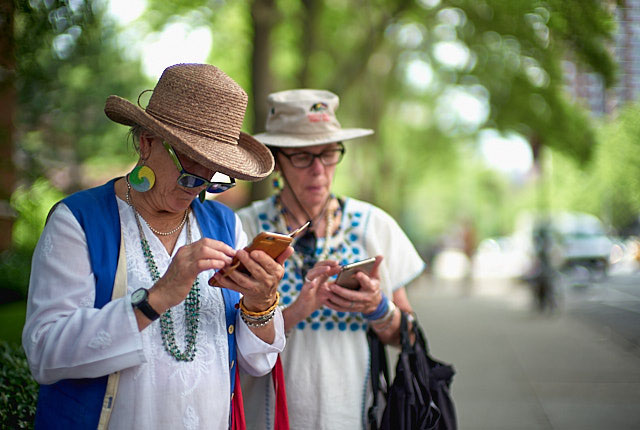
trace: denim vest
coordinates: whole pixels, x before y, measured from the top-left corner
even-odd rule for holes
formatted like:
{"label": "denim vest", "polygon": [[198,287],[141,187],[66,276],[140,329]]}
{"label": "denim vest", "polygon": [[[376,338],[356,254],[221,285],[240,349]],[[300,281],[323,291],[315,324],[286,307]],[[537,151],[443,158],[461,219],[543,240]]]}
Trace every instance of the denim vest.
{"label": "denim vest", "polygon": [[[121,233],[120,220],[114,186],[115,178],[104,185],[75,193],[62,201],[71,211],[85,232],[92,270],[96,281],[95,308],[101,308],[111,300],[119,254]],[[40,386],[35,423],[36,429],[95,429],[98,424],[103,403],[108,375],[96,378],[62,380],[53,384]],[[219,240],[235,248],[235,215],[229,208],[215,201],[200,202],[196,200],[190,205],[201,228],[203,237]],[[234,390],[236,363],[235,324],[237,312],[235,307],[239,300],[239,294],[234,291],[221,288],[224,299],[228,341],[231,394]]]}

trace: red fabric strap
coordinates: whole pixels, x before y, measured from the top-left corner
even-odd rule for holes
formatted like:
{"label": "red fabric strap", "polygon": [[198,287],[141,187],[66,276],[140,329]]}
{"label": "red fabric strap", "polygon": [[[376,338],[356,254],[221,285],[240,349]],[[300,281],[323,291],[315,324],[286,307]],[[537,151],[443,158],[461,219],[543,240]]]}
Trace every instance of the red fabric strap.
{"label": "red fabric strap", "polygon": [[[284,375],[280,355],[278,355],[275,365],[271,373],[276,395],[275,406],[275,415],[274,430],[289,430],[289,422]],[[246,424],[239,372],[239,366],[236,366],[236,380],[232,402],[232,430],[246,430]]]}
{"label": "red fabric strap", "polygon": [[246,423],[244,411],[243,399],[242,395],[239,371],[239,365],[236,365],[236,371],[235,378],[236,378],[233,396],[232,401],[232,423],[231,430],[246,430]]}
{"label": "red fabric strap", "polygon": [[289,422],[285,383],[283,370],[280,355],[278,355],[275,365],[271,373],[276,395],[275,410],[275,417],[274,430],[289,430]]}

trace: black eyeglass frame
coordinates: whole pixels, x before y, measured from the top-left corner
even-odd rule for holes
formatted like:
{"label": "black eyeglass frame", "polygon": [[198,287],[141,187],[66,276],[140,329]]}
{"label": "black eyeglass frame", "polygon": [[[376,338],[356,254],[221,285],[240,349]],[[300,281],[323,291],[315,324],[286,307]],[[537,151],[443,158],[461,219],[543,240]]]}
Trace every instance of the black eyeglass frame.
{"label": "black eyeglass frame", "polygon": [[[337,142],[338,147],[331,149],[327,149],[317,154],[306,151],[297,152],[289,154],[284,153],[282,150],[278,150],[278,152],[287,158],[293,167],[298,168],[307,168],[311,166],[314,162],[316,158],[319,158],[321,162],[324,166],[331,166],[336,165],[341,162],[344,156],[345,152],[345,148],[342,142]],[[308,163],[304,165],[296,165],[292,158],[298,155],[306,155],[311,157]],[[328,163],[322,158],[324,154],[331,153],[340,152],[340,155],[335,163]]]}

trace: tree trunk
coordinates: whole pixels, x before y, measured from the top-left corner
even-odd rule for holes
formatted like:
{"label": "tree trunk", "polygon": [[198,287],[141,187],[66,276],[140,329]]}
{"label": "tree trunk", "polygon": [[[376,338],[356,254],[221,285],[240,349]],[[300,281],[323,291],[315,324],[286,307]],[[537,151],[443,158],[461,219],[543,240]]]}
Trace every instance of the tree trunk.
{"label": "tree trunk", "polygon": [[0,251],[7,250],[11,244],[11,234],[13,222],[15,215],[9,203],[10,198],[15,186],[15,168],[13,164],[13,136],[14,126],[13,122],[16,100],[15,77],[14,34],[14,0],[0,0],[0,54],[0,102]]}
{"label": "tree trunk", "polygon": [[[251,13],[254,31],[253,39],[252,63],[251,67],[253,116],[252,133],[258,133],[264,131],[267,113],[266,98],[272,90],[272,76],[270,68],[271,50],[270,36],[277,14],[273,0],[254,0],[251,5]],[[270,193],[269,180],[253,183],[250,195],[251,201],[262,199]]]}

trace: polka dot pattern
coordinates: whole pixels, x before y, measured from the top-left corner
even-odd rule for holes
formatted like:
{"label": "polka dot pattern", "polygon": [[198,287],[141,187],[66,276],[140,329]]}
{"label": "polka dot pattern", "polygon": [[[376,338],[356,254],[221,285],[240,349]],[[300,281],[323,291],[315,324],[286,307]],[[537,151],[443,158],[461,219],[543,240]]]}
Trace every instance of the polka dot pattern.
{"label": "polka dot pattern", "polygon": [[[362,238],[364,237],[363,214],[355,211],[350,212],[347,207],[338,230],[330,240],[330,250],[329,259],[337,260],[343,265],[366,258]],[[367,324],[360,313],[339,312],[325,307],[314,312],[307,318],[296,325],[297,330],[325,330],[354,331],[367,329]],[[284,265],[285,273],[279,287],[281,305],[288,306],[296,300],[303,287],[301,271],[296,262],[297,258],[289,258]],[[262,231],[280,231],[283,224],[282,215],[275,205],[276,201],[273,196],[269,201],[269,205],[265,207],[265,211],[258,214],[258,224]],[[316,245],[315,255],[321,255],[324,244],[325,238],[318,238]]]}

